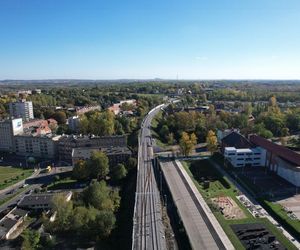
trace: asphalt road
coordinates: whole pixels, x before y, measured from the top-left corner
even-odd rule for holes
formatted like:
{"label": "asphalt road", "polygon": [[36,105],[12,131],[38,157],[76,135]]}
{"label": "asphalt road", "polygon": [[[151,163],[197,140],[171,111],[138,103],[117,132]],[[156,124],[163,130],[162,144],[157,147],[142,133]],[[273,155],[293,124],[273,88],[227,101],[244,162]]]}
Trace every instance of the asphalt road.
{"label": "asphalt road", "polygon": [[143,250],[148,249],[166,249],[166,245],[164,229],[162,221],[161,207],[160,196],[156,181],[154,176],[154,172],[152,163],[153,155],[152,141],[150,128],[152,119],[159,111],[162,106],[162,104],[148,113],[142,124],[139,140],[138,164],[137,181],[134,213],[133,224],[133,238],[132,249],[139,249]]}

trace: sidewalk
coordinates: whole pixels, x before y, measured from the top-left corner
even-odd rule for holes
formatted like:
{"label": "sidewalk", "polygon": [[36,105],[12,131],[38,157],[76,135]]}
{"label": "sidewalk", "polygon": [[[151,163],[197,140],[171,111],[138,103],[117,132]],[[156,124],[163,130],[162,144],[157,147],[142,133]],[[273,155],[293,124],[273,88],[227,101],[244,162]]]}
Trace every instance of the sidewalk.
{"label": "sidewalk", "polygon": [[[245,189],[238,183],[224,170],[214,161],[210,159],[209,161],[213,164],[213,165],[220,173],[228,178],[230,182],[231,182],[250,200],[253,204],[261,207],[260,205],[254,197]],[[284,236],[288,239],[299,249],[300,249],[300,243],[289,234],[282,226],[278,227],[279,223],[272,217],[269,215],[267,211],[266,212],[265,217],[277,228],[281,231]]]}
{"label": "sidewalk", "polygon": [[175,163],[189,185],[191,189],[202,208],[213,227],[224,245],[226,249],[231,250],[235,249],[231,242],[222,228],[217,220],[209,207],[198,190],[194,183],[188,174],[185,170],[180,161],[176,160]]}

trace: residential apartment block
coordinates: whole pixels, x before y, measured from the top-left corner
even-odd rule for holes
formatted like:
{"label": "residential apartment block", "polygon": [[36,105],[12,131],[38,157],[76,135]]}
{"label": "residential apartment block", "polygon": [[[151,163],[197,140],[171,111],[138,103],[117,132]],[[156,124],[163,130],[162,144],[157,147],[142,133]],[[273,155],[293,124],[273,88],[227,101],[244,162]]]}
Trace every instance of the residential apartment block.
{"label": "residential apartment block", "polygon": [[119,164],[117,163],[122,163],[127,161],[131,155],[132,154],[130,150],[126,147],[114,147],[96,148],[92,148],[87,147],[83,148],[74,148],[72,151],[72,161],[73,167],[77,161],[82,160],[87,160],[91,158],[92,152],[96,152],[99,151],[104,152],[107,156],[108,157],[110,166],[113,166]]}
{"label": "residential apartment block", "polygon": [[13,118],[22,118],[24,122],[25,121],[29,121],[30,119],[34,119],[33,106],[31,101],[27,101],[24,99],[21,100],[16,102],[13,102],[9,104],[10,117]]}
{"label": "residential apartment block", "polygon": [[65,161],[72,163],[72,150],[75,148],[84,148],[86,147],[91,148],[93,147],[100,148],[125,147],[127,147],[127,138],[125,135],[119,136],[105,136],[101,137],[93,136],[78,136],[72,135],[70,136],[66,135],[61,137],[58,143],[58,151],[59,159]]}
{"label": "residential apartment block", "polygon": [[57,147],[58,141],[61,136],[59,135],[54,135],[50,134],[46,135],[37,135],[35,136],[30,134],[28,135],[18,135],[14,137],[15,139],[15,151],[16,155],[23,156],[29,156],[47,159],[52,159],[56,158],[57,154]]}
{"label": "residential apartment block", "polygon": [[19,135],[23,133],[23,127],[22,118],[17,118],[19,119],[15,119],[9,120],[11,119],[5,120],[0,122],[0,151],[11,152],[15,151],[14,150],[14,137],[15,135]]}

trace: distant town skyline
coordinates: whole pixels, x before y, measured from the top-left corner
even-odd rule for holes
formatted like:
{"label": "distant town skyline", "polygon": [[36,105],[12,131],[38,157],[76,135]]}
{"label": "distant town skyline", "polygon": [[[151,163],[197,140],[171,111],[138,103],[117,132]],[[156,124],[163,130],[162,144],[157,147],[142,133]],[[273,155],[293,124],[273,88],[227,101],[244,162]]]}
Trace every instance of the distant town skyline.
{"label": "distant town skyline", "polygon": [[189,1],[170,0],[162,1],[155,0],[151,1],[76,1],[64,0],[45,1],[25,0],[0,1],[0,80],[11,79],[35,80],[40,79],[152,79],[156,78],[185,80],[194,79],[204,80],[215,79],[293,79],[300,79],[300,17],[300,2],[296,0],[285,1],[281,0],[269,0]]}

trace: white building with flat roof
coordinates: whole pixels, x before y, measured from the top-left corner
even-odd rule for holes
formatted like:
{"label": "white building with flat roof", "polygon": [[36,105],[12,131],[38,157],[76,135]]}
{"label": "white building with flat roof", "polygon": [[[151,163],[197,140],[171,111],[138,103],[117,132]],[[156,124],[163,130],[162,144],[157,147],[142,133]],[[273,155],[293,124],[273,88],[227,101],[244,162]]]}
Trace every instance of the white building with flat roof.
{"label": "white building with flat roof", "polygon": [[22,118],[17,118],[19,119],[8,119],[0,122],[0,151],[11,152],[15,151],[14,150],[14,137],[15,135],[19,135],[23,133],[23,127]]}
{"label": "white building with flat roof", "polygon": [[234,147],[225,147],[224,154],[225,159],[229,161],[234,167],[255,166],[265,166],[266,158],[266,150],[260,147],[252,148],[246,148],[238,149]]}
{"label": "white building with flat roof", "polygon": [[24,122],[25,121],[28,121],[32,119],[34,119],[33,109],[33,105],[31,101],[27,101],[24,99],[21,100],[17,102],[15,102],[9,103],[9,107],[10,115],[11,118],[22,118]]}

